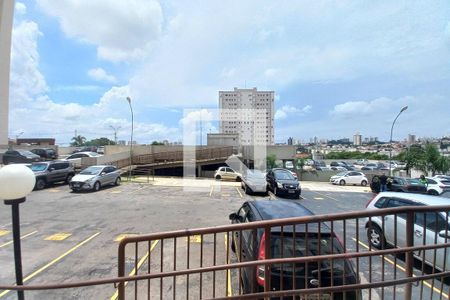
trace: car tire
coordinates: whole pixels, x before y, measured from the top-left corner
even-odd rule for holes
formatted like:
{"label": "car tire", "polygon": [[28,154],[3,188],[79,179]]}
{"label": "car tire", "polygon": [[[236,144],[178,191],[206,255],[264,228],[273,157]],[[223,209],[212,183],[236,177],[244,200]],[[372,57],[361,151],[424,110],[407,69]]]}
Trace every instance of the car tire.
{"label": "car tire", "polygon": [[220,175],[216,175],[215,178],[217,180],[221,180],[221,176]]}
{"label": "car tire", "polygon": [[438,191],[434,190],[430,190],[429,189],[428,194],[435,196],[439,196],[439,195]]}
{"label": "car tire", "polygon": [[236,249],[234,240],[232,237],[231,245],[231,249],[233,253],[236,253]]}
{"label": "car tire", "polygon": [[381,229],[376,225],[375,224],[370,226],[367,229],[367,237],[369,242],[374,248],[379,249],[384,249],[386,244],[385,238],[383,233]]}
{"label": "car tire", "polygon": [[243,179],[239,176],[236,177],[236,182],[241,182],[242,180]]}
{"label": "car tire", "polygon": [[344,186],[346,184],[345,179],[344,181],[343,179],[339,181],[339,185]]}
{"label": "car tire", "polygon": [[114,184],[115,186],[119,186],[121,183],[121,178],[119,177],[117,177]]}
{"label": "car tire", "polygon": [[36,190],[40,190],[44,189],[46,185],[46,181],[44,179],[40,178],[36,180],[35,188]]}
{"label": "car tire", "polygon": [[65,180],[65,183],[68,184],[69,184],[74,175],[72,174],[68,174]]}
{"label": "car tire", "polygon": [[365,186],[363,187],[367,186],[368,182],[365,180],[364,179],[361,183],[361,186]]}
{"label": "car tire", "polygon": [[96,182],[95,183],[93,187],[93,191],[99,191],[101,187],[100,181],[99,183],[98,181]]}
{"label": "car tire", "polygon": [[245,183],[244,186],[244,190],[245,194],[250,195],[252,194],[251,190]]}

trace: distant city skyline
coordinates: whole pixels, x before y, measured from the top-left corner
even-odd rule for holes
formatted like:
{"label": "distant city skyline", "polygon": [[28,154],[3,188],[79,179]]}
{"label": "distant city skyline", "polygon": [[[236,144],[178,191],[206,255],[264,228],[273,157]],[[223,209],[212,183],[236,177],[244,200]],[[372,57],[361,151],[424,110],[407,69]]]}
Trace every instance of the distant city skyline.
{"label": "distant city skyline", "polygon": [[[407,104],[410,108],[398,119],[394,133],[394,140],[402,139],[411,132],[417,136],[439,137],[450,134],[450,111],[442,108],[450,106],[450,70],[447,63],[450,59],[450,1],[427,3],[399,3],[390,1],[333,3],[305,2],[284,4],[265,1],[187,3],[174,1],[138,0],[132,2],[112,1],[23,0],[16,2],[12,40],[9,136],[13,138],[23,131],[23,137],[55,137],[58,144],[68,144],[75,130],[88,139],[104,136],[113,139],[114,133],[110,126],[122,128],[117,132],[117,140],[128,140],[131,124],[126,97],[132,97],[135,114],[135,139],[141,143],[162,140],[178,141],[183,138],[182,125],[190,117],[183,114],[185,109],[217,109],[217,93],[221,90],[250,87],[275,91],[274,143],[285,142],[290,137],[305,139],[316,136],[329,139],[343,137],[352,139],[356,130],[365,136],[388,140],[391,123],[400,109]],[[207,121],[203,129],[204,141],[208,132],[218,132],[218,123]]]}

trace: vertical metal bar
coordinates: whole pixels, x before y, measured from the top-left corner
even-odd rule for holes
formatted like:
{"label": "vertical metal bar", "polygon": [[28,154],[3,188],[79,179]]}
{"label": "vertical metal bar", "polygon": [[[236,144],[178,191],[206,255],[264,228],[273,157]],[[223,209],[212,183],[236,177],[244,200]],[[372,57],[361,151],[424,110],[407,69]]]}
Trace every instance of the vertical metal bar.
{"label": "vertical metal bar", "polygon": [[[147,269],[147,273],[150,274],[151,272],[151,240],[149,240],[148,243],[148,252]],[[147,299],[150,300],[150,290],[151,282],[149,278],[147,281]]]}
{"label": "vertical metal bar", "polygon": [[[161,246],[160,244],[161,249],[160,254],[161,252],[160,263],[160,270],[161,274],[163,271],[163,267],[164,247],[164,238],[161,238]],[[161,277],[160,280],[160,299],[162,300],[163,298],[163,277]]]}
{"label": "vertical metal bar", "polygon": [[[406,227],[406,247],[412,247],[414,242],[413,234],[414,228],[414,212],[410,211],[407,212]],[[413,254],[410,250],[409,252],[405,253],[406,263],[405,270],[406,276],[407,278],[411,278],[413,274]],[[412,283],[406,283],[405,286],[405,300],[409,300],[412,299]]]}
{"label": "vertical metal bar", "polygon": [[[176,269],[177,261],[176,262],[177,255],[177,239],[178,238],[174,237],[174,255],[173,270],[176,271],[177,267]],[[177,275],[173,276],[173,299],[176,299],[176,276]],[[201,280],[200,282],[200,288],[201,286]],[[201,294],[201,289],[200,291],[200,296]],[[201,299],[201,296],[200,297]]]}
{"label": "vertical metal bar", "polygon": [[[396,212],[394,215],[394,247],[397,248],[397,227],[398,217]],[[394,280],[398,279],[397,278],[397,256],[399,254],[397,254],[395,255],[394,256]],[[394,285],[393,288],[393,300],[397,299],[396,298],[396,289],[397,285]]]}
{"label": "vertical metal bar", "polygon": [[[446,211],[445,226],[445,233],[446,231],[445,239],[444,243],[448,243],[448,237],[447,239],[448,233],[448,227],[449,217],[449,213],[450,212]],[[447,255],[447,247],[445,247],[444,250],[444,256],[443,271],[447,270],[446,269]],[[442,276],[441,280],[440,293],[440,299],[442,299],[444,286],[444,279]]]}
{"label": "vertical metal bar", "polygon": [[[322,255],[321,246],[321,222],[319,221],[317,225],[318,225],[318,244],[317,242],[318,248],[318,255]],[[322,287],[323,285],[321,278],[322,278],[322,275],[320,271],[322,267],[322,261],[318,261],[318,275],[319,287]],[[319,296],[323,295],[322,294],[322,292],[319,292]]]}
{"label": "vertical metal bar", "polygon": [[[271,257],[270,249],[271,243],[271,227],[266,225],[264,229],[265,233],[265,259],[270,259]],[[271,268],[272,267],[265,263],[264,268],[264,291],[268,293],[271,289]]]}
{"label": "vertical metal bar", "polygon": [[[437,245],[438,227],[438,212],[435,212],[435,223],[434,232],[435,230],[434,239],[434,245]],[[436,262],[437,250],[438,249],[434,248],[434,255],[433,260],[432,273],[435,274],[436,272]],[[432,281],[432,285],[431,290],[434,290],[435,286],[435,279],[433,276]],[[426,231],[426,227],[425,225],[424,231]]]}
{"label": "vertical metal bar", "polygon": [[[305,223],[305,256],[309,257],[310,256],[309,249],[309,238],[308,223]],[[308,281],[308,261],[305,261],[305,274],[304,285],[305,289],[307,289],[309,288]]]}
{"label": "vertical metal bar", "polygon": [[[200,251],[200,268],[204,267],[203,266],[203,244],[204,236],[202,233],[200,236],[201,240]],[[202,288],[203,272],[200,272],[200,277],[199,298],[202,299]],[[228,246],[228,243],[227,244]],[[175,300],[175,297],[174,298]]]}
{"label": "vertical metal bar", "polygon": [[[257,259],[258,255],[258,251],[257,238],[258,231],[257,228],[254,228],[253,237],[253,253],[248,254],[251,255],[251,260],[253,260]],[[250,280],[251,288],[251,292],[254,293],[255,293],[255,280]],[[252,274],[253,274],[254,271],[255,276],[250,276],[254,279],[257,275],[256,270],[257,266],[256,268],[252,268],[252,272],[249,273]],[[241,276],[239,279],[240,283],[241,281]]]}
{"label": "vertical metal bar", "polygon": [[[423,222],[422,226],[424,234],[423,233],[422,245],[425,245],[426,243],[426,229],[427,219],[427,215],[424,211],[423,216]],[[425,272],[425,251],[422,251],[422,269],[421,267],[422,276]],[[420,297],[421,300],[423,296],[424,286],[424,280],[421,280]]]}
{"label": "vertical metal bar", "polygon": [[[238,254],[239,260],[239,262],[242,262],[242,230],[240,230],[239,233],[239,247],[236,247],[236,244],[235,247],[236,251],[239,251],[239,256]],[[242,278],[242,271],[240,267],[238,271],[239,275],[239,293],[241,293],[242,289],[242,284],[240,278]],[[248,255],[251,255],[249,252]],[[254,243],[253,246],[255,245]]]}
{"label": "vertical metal bar", "polygon": [[[190,267],[190,236],[187,236],[187,269],[191,268]],[[186,299],[189,299],[189,274],[187,274],[186,277]]]}
{"label": "vertical metal bar", "polygon": [[[370,255],[369,258],[369,280],[368,278],[369,283],[372,283],[372,255]],[[372,223],[372,217],[369,216],[369,231],[372,229],[374,225]],[[372,299],[372,288],[369,288],[369,299]],[[373,243],[369,242],[369,252],[373,251],[372,250],[372,244]],[[385,216],[381,216],[382,218]]]}
{"label": "vertical metal bar", "polygon": [[[385,280],[385,256],[386,255],[382,254],[381,277],[381,281],[384,282]],[[385,219],[383,216],[382,221],[382,232],[384,236],[385,230]],[[385,289],[384,287],[381,287],[381,299],[384,299]],[[396,268],[395,265],[394,268]],[[381,240],[381,237],[380,238]]]}
{"label": "vertical metal bar", "polygon": [[[331,239],[331,253],[332,255],[335,254],[334,251],[334,239],[335,241],[334,232],[334,223],[332,220],[330,225],[331,229],[331,234],[332,232]],[[334,264],[334,259],[331,259],[331,275],[330,285],[333,286],[334,286]],[[331,292],[331,299],[334,299],[334,292]],[[344,291],[344,300],[345,298],[346,293]],[[343,278],[345,275],[346,274],[343,274]],[[344,253],[345,251],[345,246],[344,248]],[[345,267],[344,265],[344,269],[345,271]],[[345,283],[346,282],[342,283],[345,284]],[[345,261],[344,264],[345,266]]]}
{"label": "vertical metal bar", "polygon": [[[135,267],[134,265],[135,271],[135,275],[138,275],[138,243],[139,242],[135,242]],[[133,299],[137,299],[138,289],[138,281],[134,281],[135,293],[135,298]]]}
{"label": "vertical metal bar", "polygon": [[[225,292],[225,297],[229,296],[228,295],[228,285],[229,283],[228,272],[230,272],[230,269],[226,269],[225,272],[226,281]],[[230,258],[229,251],[230,247],[227,246],[226,253],[226,263],[228,266],[229,262],[229,256]],[[228,241],[229,243],[228,236],[229,238],[229,233],[227,230],[226,234],[227,240],[227,245],[229,244]]]}
{"label": "vertical metal bar", "polygon": [[[284,253],[284,226],[281,226],[281,258],[285,258]],[[284,290],[283,285],[283,272],[284,274],[283,265],[285,264],[280,264],[280,283],[279,281],[280,290]]]}
{"label": "vertical metal bar", "polygon": [[[293,227],[293,245],[294,257],[297,257],[296,252],[296,224],[294,224]],[[296,288],[296,265],[297,264],[293,263],[293,284],[292,284],[294,291]]]}
{"label": "vertical metal bar", "polygon": [[[13,243],[14,253],[15,267],[16,283],[18,286],[23,284],[23,278],[22,265],[21,252],[20,229],[20,221],[19,208],[19,204],[25,201],[25,197],[20,199],[10,200],[5,200],[5,204],[12,203],[11,207],[12,211],[12,216],[13,238]],[[19,300],[24,300],[24,291],[17,291],[17,296]]]}
{"label": "vertical metal bar", "polygon": [[[356,253],[359,253],[359,218],[356,218]],[[357,257],[356,260],[356,273],[359,277],[359,272],[360,266],[359,261],[359,257]]]}
{"label": "vertical metal bar", "polygon": [[[346,238],[346,228],[347,224],[346,223],[346,219],[344,219],[343,222],[343,243],[344,253],[348,252],[347,251]],[[346,274],[345,261],[344,259],[343,278],[343,285],[346,285]],[[347,298],[347,294],[348,293],[344,292],[344,300]]]}
{"label": "vertical metal bar", "polygon": [[[119,244],[118,251],[118,277],[124,277],[125,275],[125,248],[126,244],[122,240]],[[124,282],[120,282],[118,285],[118,299],[120,300],[124,300],[125,296],[125,287]]]}
{"label": "vertical metal bar", "polygon": [[[214,238],[213,255],[213,265],[216,266],[216,257],[217,251],[216,247],[217,241],[217,235],[218,234],[214,233]],[[213,271],[213,298],[215,298],[215,294],[216,288],[215,289],[216,277],[216,271]]]}

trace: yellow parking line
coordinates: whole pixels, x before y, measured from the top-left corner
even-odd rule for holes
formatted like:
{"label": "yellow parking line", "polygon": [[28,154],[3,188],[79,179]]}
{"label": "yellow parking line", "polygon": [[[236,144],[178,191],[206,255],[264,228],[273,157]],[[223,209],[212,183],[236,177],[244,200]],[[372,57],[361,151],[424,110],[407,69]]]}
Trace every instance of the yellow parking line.
{"label": "yellow parking line", "polygon": [[146,188],[146,186],[141,186],[143,187],[140,187],[137,189],[130,192],[130,194],[138,192]]}
{"label": "yellow parking line", "polygon": [[[133,269],[129,274],[128,276],[134,276],[136,273],[147,259],[148,258],[151,251],[155,248],[159,241],[160,240],[155,240],[157,241],[153,241],[149,251],[141,258],[137,265],[137,267],[133,268]],[[116,291],[112,297],[109,299],[113,300],[116,300],[118,297],[118,291],[116,288]],[[124,286],[125,286],[129,283],[125,281]]]}
{"label": "yellow parking line", "polygon": [[[55,259],[45,265],[39,269],[29,275],[23,279],[23,283],[31,279],[48,268],[79,248],[100,234],[100,232],[97,232],[85,240],[81,242],[64,253]],[[1,293],[0,292],[0,297],[4,296],[10,292],[10,290],[6,290]]]}
{"label": "yellow parking line", "polygon": [[243,197],[243,196],[241,192],[238,187],[235,187],[235,188],[239,194],[242,199]]}
{"label": "yellow parking line", "polygon": [[211,189],[209,195],[211,197],[214,189],[214,185],[211,185]]}
{"label": "yellow parking line", "polygon": [[325,198],[321,197],[314,197],[315,200],[322,200]]}
{"label": "yellow parking line", "polygon": [[[21,240],[38,232],[39,231],[34,231],[32,232],[27,234],[20,237]],[[0,248],[4,247],[13,243],[12,239],[11,241],[5,243],[1,245],[0,244]]]}
{"label": "yellow parking line", "polygon": [[47,237],[43,240],[50,241],[62,241],[66,239],[72,235],[71,233],[67,233],[61,232],[62,233],[57,233]]}
{"label": "yellow parking line", "polygon": [[[433,286],[426,281],[423,281],[423,284],[428,287],[431,288],[432,288],[432,290],[446,298],[449,299],[449,295],[445,293],[441,290]],[[401,270],[401,271],[406,272],[406,269],[403,267],[397,264],[393,261],[390,259],[386,257],[384,257],[384,260]],[[360,245],[369,250],[370,249],[369,246],[358,240],[354,238],[351,239],[355,241],[356,242],[357,241]],[[415,277],[417,276],[413,274],[412,276]],[[373,249],[370,251],[374,251]]]}
{"label": "yellow parking line", "polygon": [[0,229],[0,236],[7,235],[9,233],[11,232],[8,230],[6,230]]}
{"label": "yellow parking line", "polygon": [[[230,269],[227,269],[227,282],[228,280],[227,289],[227,296],[229,297],[233,296],[232,293],[231,276],[231,274]],[[225,247],[225,251],[228,251],[228,235],[226,232],[224,236]],[[230,264],[230,257],[228,257],[227,265],[228,264]]]}

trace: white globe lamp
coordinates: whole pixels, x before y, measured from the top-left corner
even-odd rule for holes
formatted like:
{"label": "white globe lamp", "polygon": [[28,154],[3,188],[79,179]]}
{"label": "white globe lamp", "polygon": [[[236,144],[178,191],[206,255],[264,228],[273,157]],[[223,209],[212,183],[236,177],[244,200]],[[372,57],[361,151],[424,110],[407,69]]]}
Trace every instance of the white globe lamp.
{"label": "white globe lamp", "polygon": [[31,169],[24,165],[7,165],[0,169],[0,199],[6,200],[10,200],[23,198],[27,196],[34,188],[36,179],[34,174]]}

